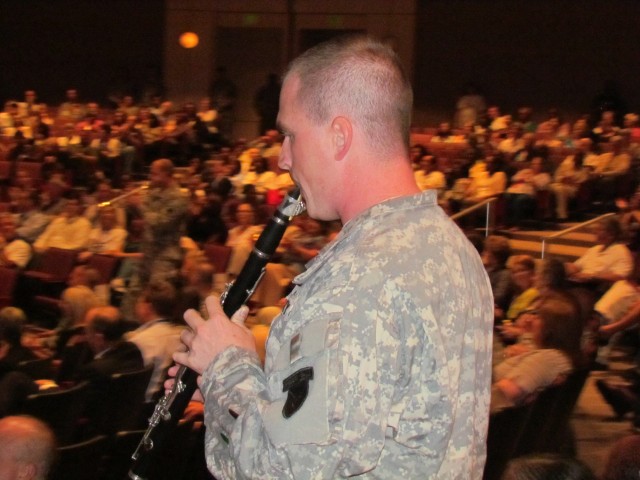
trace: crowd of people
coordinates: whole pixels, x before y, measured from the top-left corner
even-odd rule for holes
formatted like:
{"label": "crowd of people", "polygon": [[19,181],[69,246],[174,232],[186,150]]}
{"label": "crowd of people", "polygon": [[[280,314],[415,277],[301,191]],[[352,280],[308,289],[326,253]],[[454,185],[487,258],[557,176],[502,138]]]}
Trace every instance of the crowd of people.
{"label": "crowd of people", "polygon": [[[88,380],[93,386],[86,415],[99,418],[105,379],[113,373],[152,367],[146,400],[156,400],[181,342],[198,340],[188,335],[181,313],[191,308],[205,319],[215,306],[204,300],[238,275],[270,215],[293,184],[295,134],[307,118],[292,108],[278,116],[283,133],[269,128],[252,141],[230,138],[218,129],[216,106],[206,99],[177,108],[160,97],[142,106],[126,95],[114,111],[80,101],[76,89],[67,90],[67,101],[53,109],[37,102],[36,92],[28,90],[23,101],[7,101],[0,117],[0,160],[5,166],[0,193],[0,265],[6,270],[36,270],[51,248],[76,251],[76,266],[54,299],[58,308],[55,318],[43,318],[33,281],[18,281],[8,305],[0,314],[0,416],[20,413],[21,400],[43,386],[18,371],[17,364],[47,355],[57,358],[56,384],[62,386]],[[334,122],[336,158],[353,146],[358,162],[356,170],[296,171],[311,212],[293,219],[250,305],[259,364],[252,358],[216,357],[221,370],[235,361],[250,369],[264,364],[287,372],[265,348],[264,330],[278,313],[326,315],[328,302],[369,316],[391,337],[408,325],[380,323],[376,308],[406,313],[395,289],[412,292],[433,284],[432,274],[404,276],[415,255],[434,256],[417,232],[386,217],[384,208],[373,207],[371,218],[356,215],[380,201],[373,192],[385,191],[393,204],[395,197],[435,189],[438,202],[448,214],[491,197],[499,197],[505,208],[500,220],[506,227],[523,228],[526,218],[565,220],[576,212],[622,210],[621,220],[605,220],[597,230],[597,245],[574,263],[512,255],[506,237],[494,236],[475,243],[485,266],[473,272],[476,282],[463,288],[471,297],[452,306],[445,318],[457,315],[475,294],[479,303],[493,296],[492,310],[496,329],[490,407],[492,413],[530,402],[539,392],[566,379],[572,372],[608,362],[609,349],[603,343],[615,344],[621,333],[635,327],[640,317],[640,269],[635,269],[640,219],[635,171],[640,133],[636,114],[626,114],[623,125],[616,124],[614,112],[604,110],[595,125],[583,116],[573,124],[564,123],[556,111],[537,125],[529,108],[520,108],[514,119],[493,106],[456,131],[445,122],[431,135],[414,131],[410,168],[375,165],[377,177],[369,173],[365,157],[371,150],[351,137],[351,123]],[[428,219],[416,207],[432,208],[431,203],[401,204],[386,205],[411,217],[408,222],[425,222],[454,239],[456,254],[465,256],[464,268],[448,257],[450,274],[473,267],[475,259],[442,218]],[[627,388],[600,382],[598,388],[620,417],[634,410],[634,425],[640,427],[638,377]],[[353,224],[374,238],[382,220],[400,236],[384,247],[369,239],[363,250],[350,250],[349,242],[356,242]],[[374,440],[345,443],[363,458],[340,459],[341,472],[358,474],[380,451],[363,448]],[[236,467],[218,439],[208,438],[218,455],[209,459],[215,472],[233,473]],[[412,444],[412,428],[427,428],[418,422],[402,432],[404,417],[397,416],[393,448],[428,448]],[[350,325],[358,352],[377,348],[367,326]],[[401,395],[428,396],[416,386],[446,381],[437,375],[405,371],[418,382]],[[396,133],[376,134],[378,151],[400,156]],[[282,92],[294,104],[304,70],[294,70]],[[100,256],[118,258],[117,267],[105,280],[91,259]],[[265,433],[256,426],[260,409],[246,397],[247,418],[268,451]],[[225,431],[234,443],[242,439],[242,432],[230,430],[223,419],[207,419],[211,431]],[[228,259],[221,270],[207,254],[209,244],[227,248]],[[322,284],[327,296],[316,307],[305,305],[300,292],[319,300],[311,284]],[[327,250],[342,255],[341,268],[322,270]],[[388,260],[384,255],[399,244],[412,248],[411,255]],[[357,298],[343,286],[353,283],[380,298]],[[277,439],[301,459],[308,453],[294,440],[295,449],[284,437]],[[182,352],[180,359],[203,375],[205,368]],[[399,285],[388,285],[375,269],[379,267],[398,280]],[[285,296],[297,284],[297,305],[290,309]],[[273,418],[266,428],[277,437],[282,419]],[[235,387],[217,385],[209,372],[204,381],[210,390]],[[386,457],[379,470],[397,468],[396,458]],[[392,341],[379,351],[386,358],[396,354]],[[317,430],[319,445],[336,423]],[[455,388],[472,388],[477,380],[467,379]],[[299,324],[303,336],[319,326]],[[415,310],[430,310],[414,295]],[[364,390],[350,393],[367,405]],[[327,458],[339,458],[339,451],[327,447]],[[192,327],[201,320],[194,312],[187,320]],[[452,297],[460,288],[449,288],[444,296]],[[359,271],[346,265],[358,258]],[[403,174],[401,182],[381,181]],[[416,434],[425,441],[432,434],[422,431]],[[458,435],[471,434],[457,423]],[[352,185],[361,197],[345,193]],[[212,401],[226,405],[223,393]],[[487,355],[482,344],[473,355]],[[348,404],[344,391],[333,392]],[[382,428],[369,421],[371,432]],[[316,375],[330,375],[317,366]],[[272,473],[273,465],[258,466]]]}

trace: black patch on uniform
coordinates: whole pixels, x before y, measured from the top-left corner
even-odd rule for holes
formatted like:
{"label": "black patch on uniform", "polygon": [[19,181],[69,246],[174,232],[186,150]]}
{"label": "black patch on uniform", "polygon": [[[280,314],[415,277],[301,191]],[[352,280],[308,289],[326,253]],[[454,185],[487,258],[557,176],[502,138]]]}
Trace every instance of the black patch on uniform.
{"label": "black patch on uniform", "polygon": [[283,407],[282,413],[284,418],[289,418],[299,410],[304,403],[308,395],[309,387],[309,381],[313,379],[313,367],[305,367],[292,374],[283,381],[283,391],[288,393],[287,399]]}

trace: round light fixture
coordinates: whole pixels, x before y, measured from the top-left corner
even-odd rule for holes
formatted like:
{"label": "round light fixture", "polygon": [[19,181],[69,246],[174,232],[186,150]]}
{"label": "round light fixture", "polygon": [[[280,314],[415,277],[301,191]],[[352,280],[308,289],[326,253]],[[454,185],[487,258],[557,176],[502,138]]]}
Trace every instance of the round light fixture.
{"label": "round light fixture", "polygon": [[184,48],[190,49],[195,47],[199,44],[199,39],[198,35],[192,32],[185,32],[180,35],[179,40],[180,45]]}

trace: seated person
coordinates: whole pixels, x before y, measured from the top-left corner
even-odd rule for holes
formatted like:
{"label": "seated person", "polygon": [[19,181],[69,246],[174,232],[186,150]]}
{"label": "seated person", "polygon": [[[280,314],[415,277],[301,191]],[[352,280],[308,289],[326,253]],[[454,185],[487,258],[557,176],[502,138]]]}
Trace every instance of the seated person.
{"label": "seated person", "polygon": [[22,342],[23,330],[26,323],[26,318],[23,311],[14,307],[5,307],[0,312],[0,417],[15,412],[22,401],[30,394],[37,392],[38,388],[31,378],[18,370],[18,364],[25,361],[36,360],[37,356],[29,349],[24,346]]}
{"label": "seated person", "polygon": [[176,293],[174,288],[169,282],[155,281],[149,284],[138,298],[135,307],[136,320],[142,325],[136,329],[126,334],[125,338],[137,346],[142,353],[145,366],[153,365],[153,373],[146,394],[146,400],[151,401],[157,393],[161,392],[162,386],[166,372],[173,362],[172,354],[178,350],[181,344],[180,339],[180,334],[184,327],[174,324],[176,299]]}
{"label": "seated person", "polygon": [[0,214],[0,266],[15,268],[25,268],[31,257],[31,248],[29,244],[18,236],[16,230],[16,224],[14,218],[9,214]]}
{"label": "seated person", "polygon": [[38,252],[43,252],[52,247],[73,250],[79,250],[86,247],[91,229],[91,224],[85,217],[81,216],[81,212],[82,208],[77,195],[70,194],[64,207],[64,212],[50,223],[45,230],[37,239],[34,244],[34,249]]}
{"label": "seated person", "polygon": [[83,265],[79,265],[72,270],[69,281],[69,287],[64,290],[61,296],[61,306],[63,315],[58,325],[57,330],[61,330],[75,327],[83,324],[87,313],[92,308],[105,304],[96,293],[95,288],[99,281],[99,273],[94,269]]}
{"label": "seated person", "polygon": [[86,247],[86,250],[80,253],[79,258],[80,261],[86,261],[94,254],[118,255],[122,253],[127,235],[127,231],[117,225],[116,210],[111,206],[100,207],[98,215],[99,221],[99,225],[91,230]]}
{"label": "seated person", "polygon": [[226,245],[232,247],[233,251],[227,268],[227,272],[233,279],[238,274],[248,258],[256,239],[262,231],[262,227],[255,224],[255,211],[253,206],[248,203],[242,203],[237,206],[235,214],[237,224],[229,230]]}
{"label": "seated person", "polygon": [[483,250],[481,256],[486,270],[489,276],[494,297],[494,301],[495,307],[503,311],[507,310],[513,295],[514,287],[511,274],[506,265],[508,259],[511,254],[511,250],[508,239],[502,236],[490,235],[485,241]]}
{"label": "seated person", "polygon": [[535,311],[530,312],[533,349],[508,358],[494,366],[490,412],[494,413],[502,409],[524,404],[542,390],[564,380],[574,369],[582,365],[581,339],[582,327],[578,312],[574,305],[563,300],[559,297],[549,297],[542,302]]}
{"label": "seated person", "polygon": [[14,307],[5,307],[0,312],[0,376],[9,371],[15,370],[20,362],[34,360],[38,358],[31,350],[23,345],[22,339],[23,333],[27,320],[25,314],[21,309]]}
{"label": "seated person", "polygon": [[[635,325],[640,317],[640,285],[638,281],[640,273],[640,262],[636,261],[633,274],[626,280],[620,280],[614,283],[594,305],[594,315],[598,322],[598,336],[601,340],[596,361],[602,365],[608,365],[611,347],[617,344],[623,332]],[[609,341],[603,346],[603,340]]]}
{"label": "seated person", "polygon": [[508,263],[508,267],[511,274],[515,292],[515,295],[506,312],[496,308],[496,320],[501,320],[510,322],[514,320],[531,305],[534,300],[538,297],[539,293],[535,285],[535,263],[532,257],[527,255],[512,256]]}
{"label": "seated person", "polygon": [[438,196],[441,197],[446,189],[446,180],[444,174],[438,170],[438,165],[434,155],[425,155],[420,160],[420,169],[414,172],[416,182],[421,190],[434,189],[438,191]]}
{"label": "seated person", "polygon": [[144,364],[142,354],[136,345],[123,339],[123,334],[125,326],[120,313],[114,306],[92,308],[87,314],[85,332],[85,341],[68,347],[63,351],[61,364],[56,383],[66,382],[79,383],[83,381],[88,381],[90,385],[90,391],[87,403],[87,416],[93,420],[97,419],[101,412],[100,406],[108,386],[111,374],[135,371],[143,368]]}
{"label": "seated person", "polygon": [[611,216],[598,223],[595,229],[597,245],[591,248],[577,260],[572,263],[565,263],[568,277],[572,281],[582,283],[590,283],[597,287],[608,287],[614,282],[628,278],[633,268],[633,259],[630,251],[621,241],[622,231],[619,221]]}
{"label": "seated person", "polygon": [[538,156],[533,158],[530,162],[523,162],[522,168],[515,173],[511,178],[511,185],[506,189],[505,197],[507,216],[506,221],[509,226],[517,226],[522,219],[532,218],[535,211],[536,195],[538,191],[542,191],[547,189],[551,181],[550,175],[543,171],[542,158]]}
{"label": "seated person", "polygon": [[489,154],[484,160],[484,162],[478,162],[470,171],[471,181],[466,189],[463,202],[468,205],[480,202],[488,198],[499,195],[504,192],[507,185],[507,177],[503,168],[503,158],[501,154]]}

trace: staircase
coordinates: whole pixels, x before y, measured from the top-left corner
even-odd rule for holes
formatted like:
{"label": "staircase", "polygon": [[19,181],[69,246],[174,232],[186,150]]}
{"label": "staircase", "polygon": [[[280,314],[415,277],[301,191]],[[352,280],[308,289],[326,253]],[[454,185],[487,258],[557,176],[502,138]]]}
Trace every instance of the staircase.
{"label": "staircase", "polygon": [[[573,261],[584,254],[588,249],[596,244],[595,234],[591,230],[592,226],[587,226],[584,230],[572,232],[562,237],[546,242],[545,257],[550,256],[566,261]],[[567,223],[559,225],[555,230],[541,230],[497,231],[495,233],[509,238],[512,250],[512,254],[526,254],[530,255],[535,259],[541,259],[542,239],[555,233],[560,230],[573,226],[574,224]]]}

